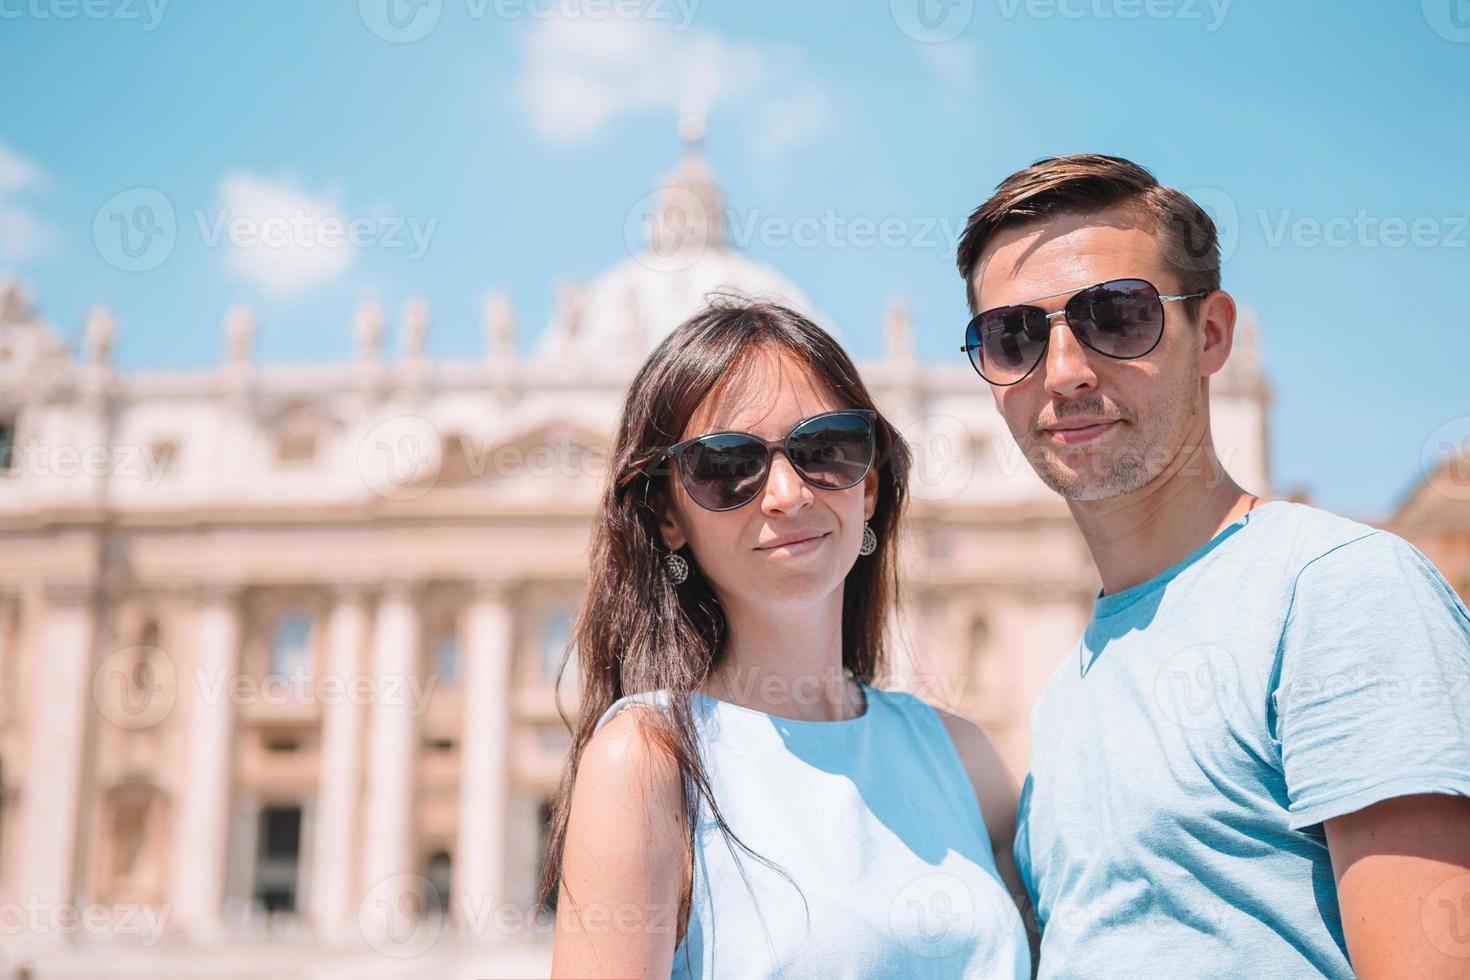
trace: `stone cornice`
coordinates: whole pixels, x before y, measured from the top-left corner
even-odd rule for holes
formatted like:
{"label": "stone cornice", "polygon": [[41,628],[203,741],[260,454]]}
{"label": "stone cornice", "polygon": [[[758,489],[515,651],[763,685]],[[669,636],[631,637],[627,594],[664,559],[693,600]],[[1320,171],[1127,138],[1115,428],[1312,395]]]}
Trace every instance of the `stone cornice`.
{"label": "stone cornice", "polygon": [[503,600],[508,599],[521,583],[519,578],[507,574],[503,575],[489,575],[473,579],[470,583],[471,593],[475,599]]}
{"label": "stone cornice", "polygon": [[243,583],[233,580],[217,580],[196,583],[189,587],[189,593],[200,605],[227,604],[238,602],[244,591]]}
{"label": "stone cornice", "polygon": [[44,584],[44,594],[49,605],[77,605],[91,602],[99,595],[100,586],[96,579],[67,579],[48,579]]}

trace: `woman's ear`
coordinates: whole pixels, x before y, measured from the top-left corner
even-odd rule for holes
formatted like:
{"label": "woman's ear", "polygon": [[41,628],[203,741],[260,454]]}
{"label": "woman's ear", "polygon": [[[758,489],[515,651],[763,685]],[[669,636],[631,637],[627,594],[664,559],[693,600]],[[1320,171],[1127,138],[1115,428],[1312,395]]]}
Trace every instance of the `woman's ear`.
{"label": "woman's ear", "polygon": [[878,469],[875,465],[864,479],[864,508],[865,520],[871,519],[875,513],[880,481]]}
{"label": "woman's ear", "polygon": [[659,530],[666,547],[671,553],[685,546],[688,540],[672,504],[664,494],[659,494],[655,499],[655,507],[660,515],[659,524]]}

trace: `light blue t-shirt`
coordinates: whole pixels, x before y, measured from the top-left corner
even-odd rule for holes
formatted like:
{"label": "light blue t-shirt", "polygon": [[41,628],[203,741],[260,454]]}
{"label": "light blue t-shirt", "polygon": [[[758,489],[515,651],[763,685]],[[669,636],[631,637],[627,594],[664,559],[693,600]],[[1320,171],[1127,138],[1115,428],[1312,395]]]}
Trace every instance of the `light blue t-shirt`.
{"label": "light blue t-shirt", "polygon": [[1034,708],[1032,765],[1023,794],[1015,853],[1043,928],[1041,977],[1332,977],[1351,978],[1323,822],[1390,798],[1423,793],[1470,795],[1470,614],[1425,556],[1400,538],[1305,505],[1273,501],[1259,506],[1183,561],[1139,586],[1099,598],[1079,645],[1066,655]]}
{"label": "light blue t-shirt", "polygon": [[[713,797],[730,829],[758,858],[725,837],[702,806],[695,826],[694,865],[688,931],[675,950],[673,978],[835,978],[853,980],[984,978],[988,980],[1029,980],[1031,963],[1022,917],[999,879],[979,802],[957,750],[936,710],[911,694],[863,686],[867,710],[857,718],[827,722],[786,719],[694,693],[691,706]],[[635,702],[666,710],[669,696],[661,690],[622,698],[606,709],[597,726]]]}

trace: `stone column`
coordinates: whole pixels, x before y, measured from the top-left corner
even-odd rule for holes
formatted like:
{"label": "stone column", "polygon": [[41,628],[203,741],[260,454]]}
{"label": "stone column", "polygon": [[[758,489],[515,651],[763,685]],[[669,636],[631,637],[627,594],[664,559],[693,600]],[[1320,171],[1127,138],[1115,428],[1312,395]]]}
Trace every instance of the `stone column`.
{"label": "stone column", "polygon": [[463,713],[458,841],[454,858],[454,904],[462,926],[493,923],[492,904],[504,901],[504,867],[509,776],[509,743],[511,732],[511,668],[513,633],[513,613],[506,583],[495,581],[480,583],[465,615],[465,639],[461,673]]}
{"label": "stone column", "polygon": [[318,800],[316,808],[310,910],[313,926],[326,938],[338,937],[351,927],[355,914],[353,886],[361,760],[360,745],[364,708],[353,700],[354,682],[363,672],[362,655],[367,641],[368,615],[365,595],[360,587],[344,586],[336,590],[328,624],[329,649],[327,671],[333,696],[323,707]]}
{"label": "stone column", "polygon": [[195,939],[208,941],[220,938],[223,928],[229,820],[233,784],[234,706],[229,696],[237,670],[242,631],[239,588],[231,585],[209,585],[201,591],[196,616],[196,647],[191,668],[179,681],[179,705],[187,731],[187,753],[184,776],[179,783],[179,808],[171,858],[173,873],[173,920]]}
{"label": "stone column", "polygon": [[49,584],[46,590],[45,646],[37,666],[31,697],[28,763],[22,786],[23,857],[18,901],[35,903],[50,912],[75,901],[75,881],[86,729],[90,712],[92,654],[96,628],[95,591],[90,583]]}
{"label": "stone column", "polygon": [[8,685],[8,667],[10,651],[8,646],[15,614],[18,607],[19,600],[0,592],[0,725],[7,724],[14,709],[14,693]]}
{"label": "stone column", "polygon": [[[910,632],[915,625],[915,619],[908,614],[908,604],[914,600],[911,591],[903,608],[894,607],[890,609],[885,621],[889,645],[888,668],[888,681],[894,688],[912,692],[920,690],[926,679],[924,675],[930,665],[919,663]],[[860,557],[859,561],[867,560]]]}
{"label": "stone column", "polygon": [[366,838],[361,845],[364,901],[360,904],[359,927],[369,934],[385,932],[396,937],[411,928],[412,903],[407,900],[421,872],[415,865],[413,851],[414,769],[417,759],[417,720],[413,715],[408,680],[420,674],[420,618],[411,584],[402,582],[388,583],[378,605],[373,651],[374,694],[369,721],[369,761],[367,787]]}

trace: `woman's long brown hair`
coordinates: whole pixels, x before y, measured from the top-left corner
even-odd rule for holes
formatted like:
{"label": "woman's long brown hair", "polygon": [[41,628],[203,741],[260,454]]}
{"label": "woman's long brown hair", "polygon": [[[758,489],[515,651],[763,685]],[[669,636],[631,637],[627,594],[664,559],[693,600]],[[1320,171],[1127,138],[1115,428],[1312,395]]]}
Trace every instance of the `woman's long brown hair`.
{"label": "woman's long brown hair", "polygon": [[[661,451],[684,438],[685,427],[705,398],[756,360],[749,355],[768,349],[794,356],[846,408],[877,408],[849,357],[831,336],[801,314],[777,304],[723,297],[681,325],[653,351],[632,383],[622,412],[594,536],[586,596],[571,639],[580,669],[580,701],[575,725],[560,704],[560,683],[569,658],[564,655],[557,679],[558,709],[573,738],[553,814],[537,906],[544,912],[561,887],[565,840],[578,765],[599,719],[616,700],[632,693],[668,691],[668,711],[642,713],[646,733],[676,762],[684,785],[686,841],[692,859],[693,833],[701,801],[722,834],[740,844],[719,812],[699,751],[690,698],[725,654],[726,622],[715,593],[699,573],[687,546],[682,550],[693,570],[686,582],[676,586],[666,573],[659,519],[669,497],[671,470]],[[885,665],[888,612],[898,599],[896,532],[905,506],[910,453],[902,438],[881,413],[876,423],[879,485],[871,526],[879,542],[875,553],[858,559],[843,588],[842,663],[855,679],[870,685]]]}

